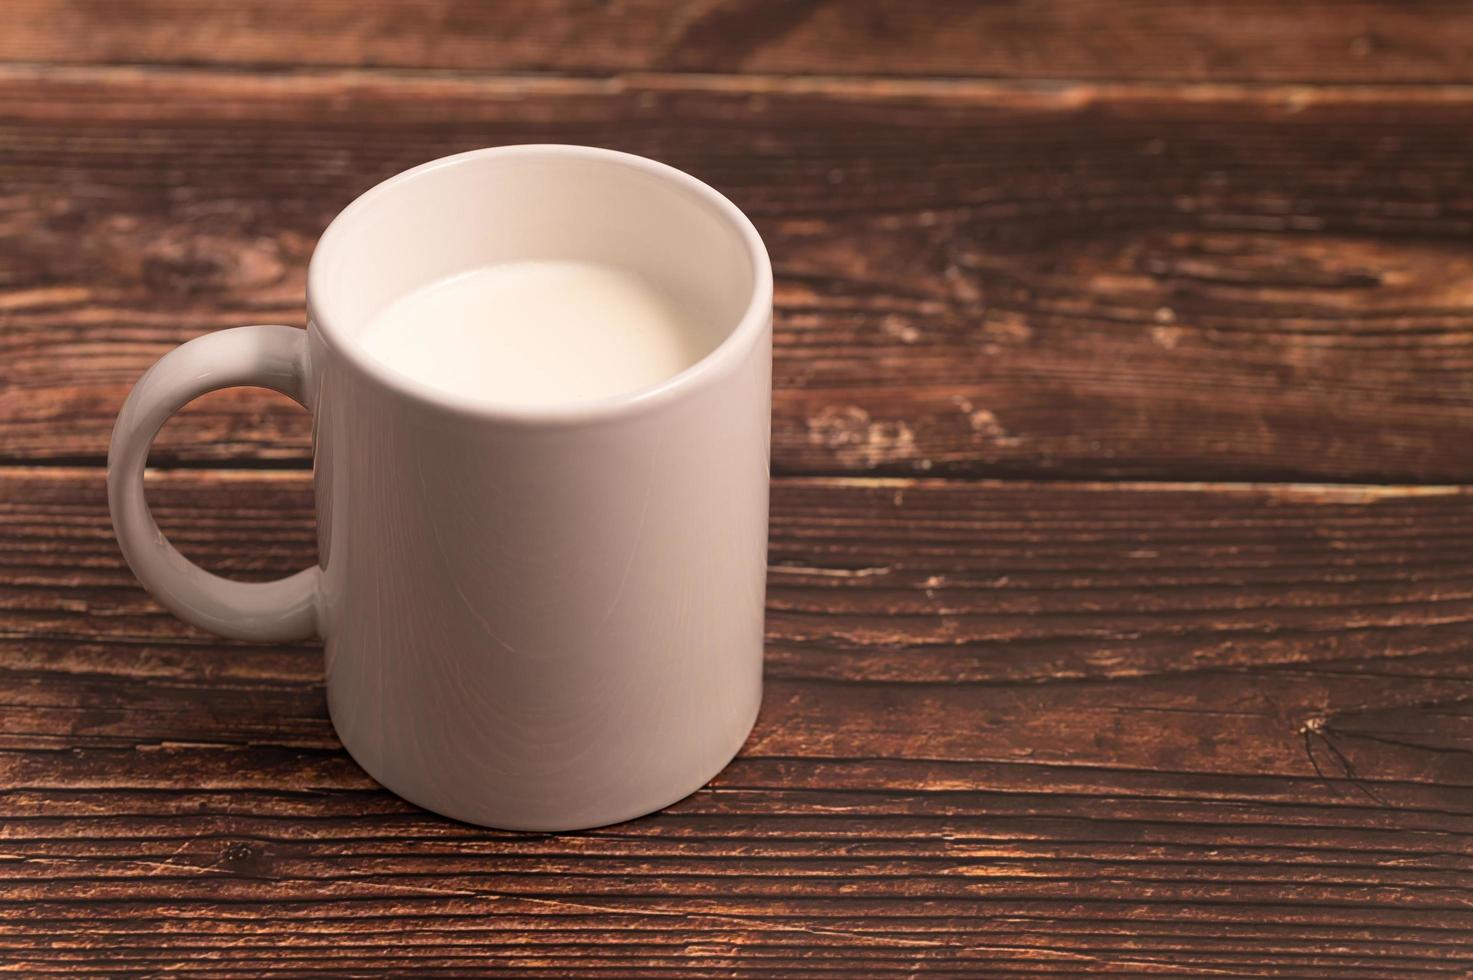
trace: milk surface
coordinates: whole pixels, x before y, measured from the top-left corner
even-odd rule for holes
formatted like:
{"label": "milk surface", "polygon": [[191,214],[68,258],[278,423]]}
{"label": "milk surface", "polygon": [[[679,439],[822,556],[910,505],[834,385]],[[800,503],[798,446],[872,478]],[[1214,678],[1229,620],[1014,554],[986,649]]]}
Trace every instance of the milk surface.
{"label": "milk surface", "polygon": [[525,261],[488,266],[432,283],[402,297],[378,313],[360,337],[370,355],[416,380],[454,394],[494,404],[544,405],[573,403],[631,392],[661,382],[695,363],[713,347],[696,316],[639,276],[610,266],[576,261]]}

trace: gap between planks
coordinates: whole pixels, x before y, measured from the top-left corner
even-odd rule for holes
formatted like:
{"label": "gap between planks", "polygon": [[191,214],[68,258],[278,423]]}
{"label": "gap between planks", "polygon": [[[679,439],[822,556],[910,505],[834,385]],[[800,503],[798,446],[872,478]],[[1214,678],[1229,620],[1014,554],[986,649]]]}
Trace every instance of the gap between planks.
{"label": "gap between planks", "polygon": [[632,91],[696,91],[757,95],[818,95],[877,100],[923,98],[1075,111],[1094,102],[1124,99],[1196,103],[1236,103],[1281,104],[1291,112],[1319,104],[1473,104],[1473,83],[1369,83],[1096,81],[1082,78],[1024,79],[977,77],[856,76],[660,71],[634,71],[583,75],[554,72],[485,72],[472,70],[395,67],[325,68],[259,67],[132,63],[90,66],[0,60],[0,83],[31,82],[132,84],[177,81],[204,88],[197,94],[250,82],[264,89],[310,93],[389,83],[404,91],[424,94],[491,93],[550,95],[615,95]]}
{"label": "gap between planks", "polygon": [[[893,489],[957,487],[989,488],[1039,486],[1086,491],[1112,491],[1180,493],[1185,492],[1259,495],[1270,499],[1325,504],[1370,504],[1382,500],[1473,495],[1473,485],[1371,484],[1366,483],[1160,480],[1099,480],[975,477],[909,477],[803,474],[771,476],[771,483],[792,486]],[[224,482],[250,482],[273,481],[296,483],[305,481],[311,472],[307,466],[291,466],[273,462],[268,465],[248,465],[147,467],[144,478],[152,480],[199,478]],[[90,478],[106,467],[101,459],[94,465],[56,465],[49,460],[34,465],[10,462],[0,464],[0,480]]]}
{"label": "gap between planks", "polygon": [[[1305,499],[1305,494],[1322,496],[1326,502],[1350,503],[1393,498],[1451,496],[1473,492],[1473,484],[1368,483],[1363,481],[1322,478],[1314,481],[1261,479],[1250,481],[1221,480],[1204,477],[1200,479],[1133,477],[1114,479],[1080,477],[1070,470],[1059,474],[1035,473],[1026,475],[980,470],[969,473],[920,477],[872,472],[868,475],[855,475],[852,471],[787,468],[770,473],[772,482],[826,484],[852,487],[999,486],[1035,485],[1069,489],[1096,489],[1223,492],[1232,490],[1276,495],[1285,499]],[[148,465],[146,472],[152,478],[174,473],[229,474],[237,477],[254,474],[298,475],[312,471],[312,460],[306,456],[295,458],[184,459]],[[99,455],[29,457],[0,455],[0,476],[31,471],[60,475],[88,473],[107,469],[106,457]]]}

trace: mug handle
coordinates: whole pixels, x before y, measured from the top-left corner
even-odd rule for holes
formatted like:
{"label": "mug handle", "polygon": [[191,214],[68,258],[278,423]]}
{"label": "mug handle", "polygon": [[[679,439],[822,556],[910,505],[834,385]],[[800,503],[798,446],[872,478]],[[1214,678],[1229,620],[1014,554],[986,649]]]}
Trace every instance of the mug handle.
{"label": "mug handle", "polygon": [[315,566],[275,581],[260,583],[237,582],[209,573],[181,555],[161,533],[145,502],[144,471],[151,443],[164,421],[194,398],[209,391],[240,385],[265,387],[280,392],[306,407],[308,356],[306,331],[281,325],[256,325],[224,330],[198,337],[169,352],[145,373],[128,396],[115,424],[108,456],[108,500],[114,528],[124,556],[139,580],[161,603],[185,621],[226,637],[260,641],[301,640],[316,636],[320,570]]}

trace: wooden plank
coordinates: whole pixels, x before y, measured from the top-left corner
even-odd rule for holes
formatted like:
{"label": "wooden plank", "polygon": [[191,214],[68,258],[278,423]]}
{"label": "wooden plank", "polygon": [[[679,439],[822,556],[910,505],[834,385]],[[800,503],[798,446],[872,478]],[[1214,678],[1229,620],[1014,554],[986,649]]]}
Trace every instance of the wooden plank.
{"label": "wooden plank", "polygon": [[[172,346],[206,330],[259,320],[301,323],[304,267],[316,236],[340,206],[379,179],[422,160],[480,145],[548,140],[607,144],[663,158],[712,182],[756,217],[779,274],[773,454],[775,471],[1458,482],[1473,479],[1473,455],[1449,450],[1473,431],[1473,266],[1465,247],[1473,222],[1473,97],[1463,91],[1204,89],[1185,100],[1175,88],[1078,86],[1045,91],[1007,86],[646,78],[625,81],[395,79],[359,74],[271,77],[188,72],[0,69],[0,345],[0,460],[101,461],[116,410],[134,378]],[[205,399],[163,434],[155,459],[175,463],[307,460],[308,419],[281,397],[238,391]]]}
{"label": "wooden plank", "polygon": [[[161,612],[132,581],[111,541],[98,471],[18,468],[0,472],[0,691],[0,963],[32,972],[191,966],[201,975],[249,972],[274,964],[333,971],[382,968],[664,976],[690,969],[735,976],[1079,973],[1368,977],[1461,974],[1473,966],[1473,659],[1468,658],[1470,495],[1448,488],[969,483],[923,480],[781,479],[774,483],[766,706],[744,754],[709,788],[650,818],[584,834],[526,835],[487,831],[431,817],[381,791],[338,750],[325,715],[315,646],[248,646],[210,639]],[[244,576],[278,575],[313,561],[309,475],[289,472],[186,471],[152,475],[150,497],[165,529],[209,568]]]}
{"label": "wooden plank", "polygon": [[728,0],[713,3],[631,0],[615,4],[552,0],[512,5],[465,0],[391,0],[370,4],[338,0],[10,0],[0,50],[2,59],[70,63],[104,62],[286,66],[317,65],[591,73],[648,70],[1086,79],[1457,82],[1473,81],[1473,29],[1459,4],[1313,0],[1306,3],[1132,0],[1101,4],[1080,0],[1038,0],[1024,4],[975,3],[970,0],[826,0]]}

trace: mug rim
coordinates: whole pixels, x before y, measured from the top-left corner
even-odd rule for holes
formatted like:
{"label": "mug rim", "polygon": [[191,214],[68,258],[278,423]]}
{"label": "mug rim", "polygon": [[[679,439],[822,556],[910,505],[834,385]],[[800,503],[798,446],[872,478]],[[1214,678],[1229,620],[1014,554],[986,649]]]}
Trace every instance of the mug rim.
{"label": "mug rim", "polygon": [[[771,325],[773,282],[770,259],[756,228],[738,207],[714,188],[678,168],[635,154],[593,146],[548,143],[508,145],[475,149],[433,159],[387,178],[358,196],[333,218],[319,238],[308,263],[306,304],[308,319],[332,349],[376,383],[416,401],[470,418],[529,424],[564,423],[624,418],[672,401],[733,371]],[[653,384],[623,393],[580,401],[522,404],[475,399],[427,384],[374,358],[345,330],[340,330],[326,310],[328,295],[324,257],[345,234],[349,217],[368,209],[392,189],[443,169],[485,159],[536,156],[584,159],[627,167],[673,184],[710,205],[739,234],[754,272],[750,300],[737,323],[714,349],[684,369]]]}

